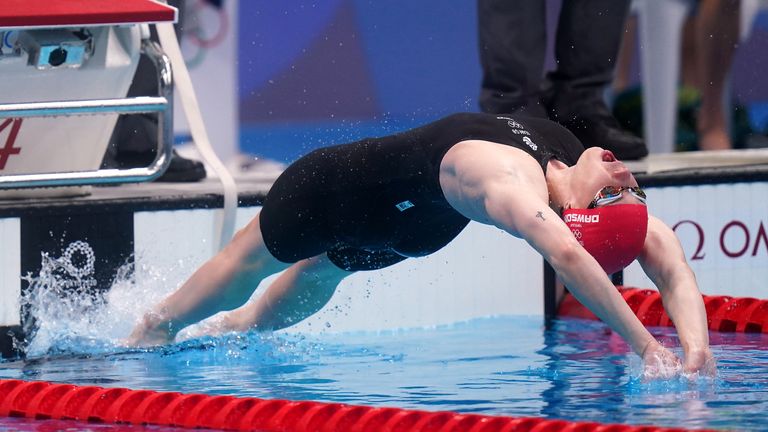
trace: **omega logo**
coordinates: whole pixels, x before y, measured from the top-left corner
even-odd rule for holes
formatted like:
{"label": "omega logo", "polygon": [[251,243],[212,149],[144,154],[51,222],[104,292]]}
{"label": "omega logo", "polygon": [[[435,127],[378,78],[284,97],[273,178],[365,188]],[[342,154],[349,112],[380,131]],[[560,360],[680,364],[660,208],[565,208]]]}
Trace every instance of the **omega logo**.
{"label": "omega logo", "polygon": [[[754,231],[742,221],[736,220],[732,220],[723,226],[719,232],[719,248],[728,258],[739,258],[746,255],[755,257],[762,250],[768,253],[768,235],[762,220]],[[679,227],[686,225],[692,225],[695,229],[698,240],[694,252],[690,258],[692,260],[703,260],[706,254],[703,252],[706,239],[706,235],[704,230],[699,223],[691,220],[682,220],[672,227],[673,231],[677,231]]]}

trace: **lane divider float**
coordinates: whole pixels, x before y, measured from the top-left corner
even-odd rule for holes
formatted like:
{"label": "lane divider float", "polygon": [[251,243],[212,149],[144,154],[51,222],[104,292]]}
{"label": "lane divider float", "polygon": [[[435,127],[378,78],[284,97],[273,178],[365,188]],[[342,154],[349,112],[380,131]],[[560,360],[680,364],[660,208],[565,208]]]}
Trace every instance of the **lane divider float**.
{"label": "lane divider float", "polygon": [[381,408],[309,401],[271,400],[248,397],[196,394],[61,384],[40,381],[0,380],[0,416],[24,417],[32,419],[75,420],[88,422],[156,425],[189,428],[204,428],[224,430],[274,432],[359,432],[367,431],[388,432],[554,432],[598,431],[605,432],[681,432],[685,429],[569,421],[556,419],[503,417],[449,412],[433,412],[393,408]]}
{"label": "lane divider float", "polygon": [[[728,332],[741,332],[768,333],[768,301],[749,297],[738,297],[702,295],[707,314],[708,328],[713,331]],[[616,287],[626,302],[644,325],[649,326],[675,326],[664,310],[660,293],[654,290],[623,287]],[[558,316],[597,320],[599,319],[570,294],[566,293],[558,308]]]}

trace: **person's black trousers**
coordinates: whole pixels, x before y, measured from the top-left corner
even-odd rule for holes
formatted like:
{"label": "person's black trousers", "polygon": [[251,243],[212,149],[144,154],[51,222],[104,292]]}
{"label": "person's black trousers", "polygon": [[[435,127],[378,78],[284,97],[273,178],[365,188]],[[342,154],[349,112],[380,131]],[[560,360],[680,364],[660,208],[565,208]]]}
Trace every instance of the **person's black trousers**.
{"label": "person's black trousers", "polygon": [[550,110],[550,117],[562,117],[587,113],[593,109],[605,109],[602,103],[603,91],[612,80],[630,0],[563,0],[555,40],[556,69],[542,79],[546,47],[546,0],[478,0],[480,59],[483,71],[480,105],[483,111],[493,113],[516,113],[546,117],[546,109]]}

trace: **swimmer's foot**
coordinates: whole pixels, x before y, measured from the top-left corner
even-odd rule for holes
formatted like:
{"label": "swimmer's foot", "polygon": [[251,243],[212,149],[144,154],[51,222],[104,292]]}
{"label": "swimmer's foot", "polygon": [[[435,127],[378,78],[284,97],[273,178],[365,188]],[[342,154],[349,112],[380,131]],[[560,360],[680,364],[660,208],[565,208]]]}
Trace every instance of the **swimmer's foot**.
{"label": "swimmer's foot", "polygon": [[176,340],[184,340],[198,338],[207,336],[211,336],[213,337],[239,330],[227,324],[227,321],[222,317],[214,317],[186,328],[179,336]]}
{"label": "swimmer's foot", "polygon": [[126,339],[122,341],[124,345],[131,347],[148,347],[168,344],[173,341],[173,336],[169,330],[168,324],[162,325],[161,321],[157,315],[152,313],[147,313]]}

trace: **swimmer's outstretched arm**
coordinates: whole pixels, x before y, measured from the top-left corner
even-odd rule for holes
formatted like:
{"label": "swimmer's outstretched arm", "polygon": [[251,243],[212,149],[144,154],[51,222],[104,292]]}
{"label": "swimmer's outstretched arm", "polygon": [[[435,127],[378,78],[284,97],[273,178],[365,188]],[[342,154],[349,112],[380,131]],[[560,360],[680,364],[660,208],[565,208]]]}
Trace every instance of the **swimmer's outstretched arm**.
{"label": "swimmer's outstretched arm", "polygon": [[666,311],[674,323],[682,344],[685,355],[684,368],[685,372],[701,372],[708,375],[715,374],[715,363],[710,348],[706,312],[701,294],[698,288],[694,273],[687,263],[680,243],[672,230],[657,218],[650,216],[647,236],[643,251],[638,259],[646,273],[658,288]]}
{"label": "swimmer's outstretched arm", "polygon": [[542,198],[521,188],[512,188],[508,185],[486,186],[485,207],[488,217],[492,223],[510,233],[523,238],[548,261],[574,296],[628,342],[633,351],[642,357],[649,351],[665,353],[669,362],[676,362],[674,356],[663,348],[641,323],[597,262],[575,239],[570,230]]}
{"label": "swimmer's outstretched arm", "polygon": [[633,351],[642,357],[649,347],[659,348],[659,344],[638,319],[597,262],[576,240],[570,231],[557,215],[545,203],[540,201],[534,205],[535,201],[528,199],[529,204],[517,203],[502,204],[503,208],[512,205],[517,207],[516,211],[503,210],[495,219],[497,226],[523,238],[543,256],[552,266],[560,279],[569,289],[574,296],[628,342]]}
{"label": "swimmer's outstretched arm", "polygon": [[470,219],[499,227],[512,235],[523,238],[551,264],[560,278],[581,302],[628,342],[633,351],[645,359],[644,354],[651,352],[663,354],[664,363],[676,363],[677,359],[672,353],[662,347],[640,322],[594,258],[579,244],[563,221],[549,206],[549,193],[546,180],[539,165],[531,158],[505,146],[471,141],[457,144],[445,155],[441,164],[440,183],[445,197],[454,208]]}

